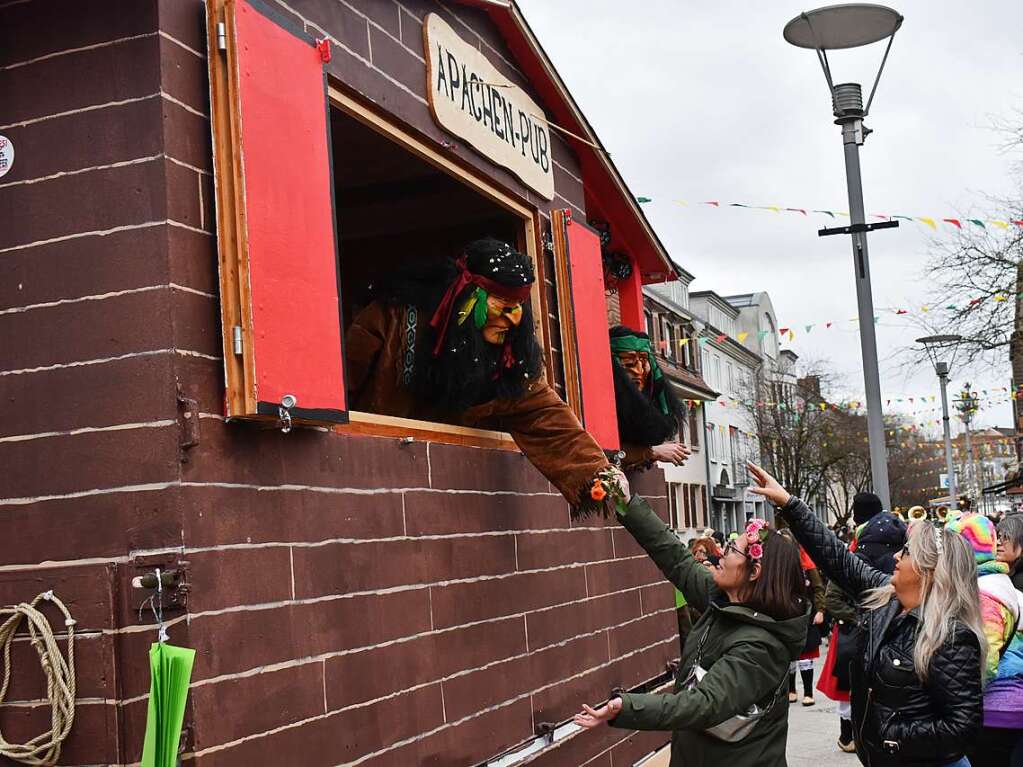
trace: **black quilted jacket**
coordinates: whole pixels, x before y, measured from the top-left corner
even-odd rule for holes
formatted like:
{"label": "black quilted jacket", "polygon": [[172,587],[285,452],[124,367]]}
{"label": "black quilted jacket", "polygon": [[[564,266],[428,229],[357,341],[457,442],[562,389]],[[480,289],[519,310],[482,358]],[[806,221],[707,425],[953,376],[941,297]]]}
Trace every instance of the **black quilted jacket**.
{"label": "black quilted jacket", "polygon": [[[914,669],[913,652],[919,615],[915,609],[905,613],[895,597],[887,606],[863,613],[860,647],[850,669],[852,715],[857,753],[862,763],[870,767],[902,765],[943,765],[959,759],[982,728],[982,704],[980,650],[976,634],[957,622],[950,638],[932,657],[926,685],[921,683]],[[867,590],[888,584],[890,577],[849,552],[844,544],[795,496],[779,512],[789,523],[795,536],[821,570],[858,602]]]}

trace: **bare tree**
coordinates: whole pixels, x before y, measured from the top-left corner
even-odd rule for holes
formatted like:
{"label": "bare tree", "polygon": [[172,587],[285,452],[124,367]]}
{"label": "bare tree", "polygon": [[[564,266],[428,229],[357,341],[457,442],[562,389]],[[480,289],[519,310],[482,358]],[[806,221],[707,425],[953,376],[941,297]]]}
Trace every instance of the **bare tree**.
{"label": "bare tree", "polygon": [[823,498],[827,479],[826,474],[831,463],[838,457],[826,448],[829,420],[828,406],[822,394],[821,385],[828,377],[820,370],[809,372],[802,378],[761,369],[758,373],[756,387],[757,399],[746,404],[757,433],[765,468],[785,487],[794,494],[806,498]]}
{"label": "bare tree", "polygon": [[[929,311],[916,320],[929,333],[953,332],[965,338],[958,350],[960,365],[993,367],[1003,364],[1011,343],[1023,330],[1023,226],[1014,226],[1002,230],[987,223],[983,228],[965,219],[961,221],[962,228],[952,240],[934,240],[927,269],[931,288],[928,300]],[[1023,201],[1005,201],[1006,206],[1012,205],[1016,221],[1023,215]]]}
{"label": "bare tree", "polygon": [[[930,283],[929,310],[916,324],[930,333],[954,332],[965,338],[959,349],[960,363],[974,367],[999,367],[1004,364],[1007,350],[1013,362],[1014,381],[1023,382],[1023,226],[1003,222],[1023,220],[1023,161],[1013,165],[1016,192],[1006,198],[988,197],[988,207],[999,212],[992,218],[1003,221],[1002,225],[993,224],[990,219],[973,218],[972,214],[956,219],[959,230],[953,239],[934,240],[924,278]],[[1007,118],[994,120],[993,128],[1003,136],[1002,151],[1018,156],[1023,150],[1023,111],[1018,110]],[[909,355],[910,364],[924,360],[921,352]]]}
{"label": "bare tree", "polygon": [[872,478],[866,417],[848,405],[834,405],[828,414],[828,428],[824,450],[829,459],[825,479],[826,500],[829,508],[839,523],[846,524],[852,512],[852,499],[858,493],[872,488]]}

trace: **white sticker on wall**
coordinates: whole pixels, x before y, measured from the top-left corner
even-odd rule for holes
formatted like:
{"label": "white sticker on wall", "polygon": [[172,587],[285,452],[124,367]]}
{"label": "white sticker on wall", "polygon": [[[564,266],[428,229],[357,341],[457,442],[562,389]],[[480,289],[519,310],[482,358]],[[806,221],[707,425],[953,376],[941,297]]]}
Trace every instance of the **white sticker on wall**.
{"label": "white sticker on wall", "polygon": [[0,135],[0,177],[4,176],[12,167],[14,162],[14,147],[12,142],[4,136]]}

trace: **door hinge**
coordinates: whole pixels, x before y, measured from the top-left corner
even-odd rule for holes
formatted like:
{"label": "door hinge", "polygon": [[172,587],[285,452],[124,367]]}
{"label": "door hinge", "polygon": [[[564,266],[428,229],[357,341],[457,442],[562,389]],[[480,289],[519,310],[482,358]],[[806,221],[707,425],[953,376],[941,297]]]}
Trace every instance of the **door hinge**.
{"label": "door hinge", "polygon": [[226,26],[225,22],[218,22],[217,27],[216,42],[218,51],[227,51]]}
{"label": "door hinge", "polygon": [[238,325],[232,326],[232,335],[233,353],[237,356],[243,356],[243,347],[242,328]]}

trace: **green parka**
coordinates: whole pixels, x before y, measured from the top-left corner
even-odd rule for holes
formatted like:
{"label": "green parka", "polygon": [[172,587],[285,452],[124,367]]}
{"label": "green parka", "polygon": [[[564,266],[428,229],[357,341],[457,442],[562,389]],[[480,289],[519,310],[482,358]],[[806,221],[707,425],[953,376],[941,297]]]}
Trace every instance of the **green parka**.
{"label": "green parka", "polygon": [[[781,687],[786,680],[790,662],[797,659],[804,645],[811,612],[809,603],[805,615],[779,622],[742,604],[732,602],[715,586],[711,572],[696,560],[642,498],[634,495],[621,522],[693,607],[705,611],[686,639],[675,690],[672,694],[622,694],[623,709],[610,724],[624,729],[673,731],[671,767],[785,767],[788,704]],[[764,709],[776,695],[777,701],[746,738],[732,744],[704,734],[704,730],[748,710],[754,702]],[[701,664],[708,673],[694,690],[679,689],[695,663],[698,646],[706,633]]]}

